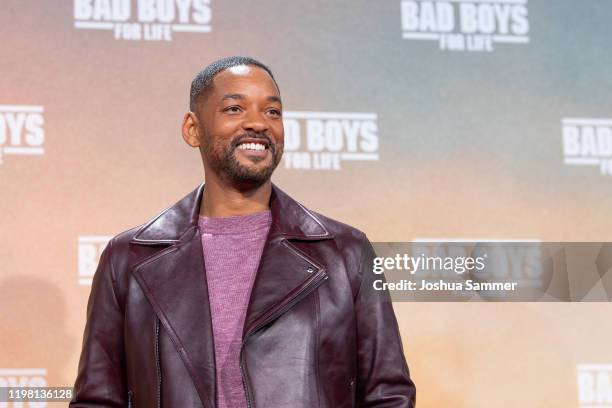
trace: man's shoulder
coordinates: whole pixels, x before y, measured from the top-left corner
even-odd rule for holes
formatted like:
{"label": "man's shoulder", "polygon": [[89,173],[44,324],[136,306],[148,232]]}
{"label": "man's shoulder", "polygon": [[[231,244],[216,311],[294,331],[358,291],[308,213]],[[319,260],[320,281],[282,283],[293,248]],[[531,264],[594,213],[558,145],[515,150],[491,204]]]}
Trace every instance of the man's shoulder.
{"label": "man's shoulder", "polygon": [[145,224],[141,224],[124,231],[117,234],[111,238],[107,246],[105,251],[109,252],[109,256],[111,253],[114,260],[113,264],[118,261],[127,260],[129,246],[130,242],[138,232]]}
{"label": "man's shoulder", "polygon": [[309,210],[329,232],[337,241],[351,243],[361,243],[367,239],[365,233],[357,228],[319,213],[315,211]]}
{"label": "man's shoulder", "polygon": [[113,247],[126,248],[132,243],[139,243],[151,246],[157,246],[174,243],[180,238],[181,234],[185,232],[193,220],[195,207],[199,202],[203,189],[203,183],[200,186],[161,211],[149,217],[147,221],[122,232],[114,236],[110,241]]}
{"label": "man's shoulder", "polygon": [[117,234],[112,237],[110,241],[114,247],[121,246],[127,246],[131,240],[135,237],[138,232],[147,223],[143,223],[128,229]]}

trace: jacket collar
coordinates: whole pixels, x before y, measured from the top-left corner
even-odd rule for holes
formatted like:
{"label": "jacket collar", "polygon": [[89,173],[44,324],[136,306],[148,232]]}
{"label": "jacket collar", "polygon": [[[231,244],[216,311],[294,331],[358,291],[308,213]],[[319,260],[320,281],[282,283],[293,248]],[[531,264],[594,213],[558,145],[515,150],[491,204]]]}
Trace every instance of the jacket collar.
{"label": "jacket collar", "polygon": [[[162,247],[132,266],[132,273],[167,334],[171,338],[193,381],[204,407],[215,407],[216,371],[214,357],[214,341],[212,331],[212,315],[209,303],[201,300],[209,298],[203,255],[203,250],[197,224],[200,204],[204,186],[200,187],[142,227],[131,240],[133,244]],[[326,266],[313,247],[333,237],[316,216],[273,185],[270,203],[272,215],[272,224],[262,252],[261,259],[251,291],[245,318],[242,338],[246,339],[296,305],[327,280]],[[300,248],[290,240],[310,240],[313,245],[302,244]]]}
{"label": "jacket collar", "polygon": [[[204,187],[203,182],[199,187],[144,225],[135,235],[131,241],[143,245],[154,245],[173,244],[180,241],[186,232],[192,228],[197,228],[201,200],[203,195]],[[334,238],[331,234],[314,214],[299,203],[291,198],[273,183],[270,204],[272,223],[269,235],[270,239],[280,236],[288,239],[305,240],[316,240]]]}

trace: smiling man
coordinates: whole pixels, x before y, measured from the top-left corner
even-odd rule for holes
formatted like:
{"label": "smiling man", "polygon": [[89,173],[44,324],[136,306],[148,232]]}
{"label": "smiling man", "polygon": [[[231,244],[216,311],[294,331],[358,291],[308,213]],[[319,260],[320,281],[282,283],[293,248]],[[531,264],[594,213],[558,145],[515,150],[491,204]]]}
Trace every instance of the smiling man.
{"label": "smiling man", "polygon": [[204,167],[204,184],[152,220],[113,238],[103,253],[93,281],[75,391],[70,407],[221,407],[225,408],[324,407],[414,407],[415,389],[404,358],[397,323],[388,296],[370,297],[374,251],[363,232],[308,210],[271,183],[271,175],[281,159],[283,150],[282,100],[271,70],[258,61],[244,57],[230,57],[215,62],[202,70],[192,82],[189,112],[184,117],[182,131],[185,142],[199,149]]}

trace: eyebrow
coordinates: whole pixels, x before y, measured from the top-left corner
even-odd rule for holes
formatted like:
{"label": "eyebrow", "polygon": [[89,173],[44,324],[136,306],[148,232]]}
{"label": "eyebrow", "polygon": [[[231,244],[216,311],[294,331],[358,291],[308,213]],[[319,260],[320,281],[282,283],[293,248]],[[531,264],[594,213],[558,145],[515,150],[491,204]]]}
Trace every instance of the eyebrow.
{"label": "eyebrow", "polygon": [[[223,100],[232,99],[244,99],[247,97],[245,96],[246,95],[234,93],[236,94],[227,94],[222,97],[222,102]],[[281,98],[277,96],[268,96],[266,99],[270,102],[277,102],[281,104],[282,104]]]}

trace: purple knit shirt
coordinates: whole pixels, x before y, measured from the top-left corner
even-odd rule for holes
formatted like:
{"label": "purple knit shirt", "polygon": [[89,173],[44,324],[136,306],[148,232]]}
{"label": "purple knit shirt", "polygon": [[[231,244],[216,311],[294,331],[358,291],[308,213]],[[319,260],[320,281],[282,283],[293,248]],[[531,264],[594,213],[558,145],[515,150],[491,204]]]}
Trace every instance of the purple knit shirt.
{"label": "purple knit shirt", "polygon": [[215,353],[218,408],[243,408],[247,406],[240,372],[239,361],[243,326],[251,290],[271,223],[271,214],[269,210],[249,215],[219,218],[199,217],[199,226],[201,235],[212,320]]}

